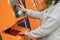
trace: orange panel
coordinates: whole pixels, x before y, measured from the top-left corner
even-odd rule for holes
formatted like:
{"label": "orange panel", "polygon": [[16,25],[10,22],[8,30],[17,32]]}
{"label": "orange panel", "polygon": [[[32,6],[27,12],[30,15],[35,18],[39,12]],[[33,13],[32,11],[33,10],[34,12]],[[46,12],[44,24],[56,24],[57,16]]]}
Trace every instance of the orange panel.
{"label": "orange panel", "polygon": [[[32,10],[37,11],[35,10],[42,11],[45,9],[46,5],[47,4],[43,1],[45,0],[33,0],[35,1],[31,0],[25,0],[26,6],[26,8]],[[35,7],[34,5],[35,3]],[[35,9],[36,8],[38,9]]]}
{"label": "orange panel", "polygon": [[0,0],[0,32],[2,32],[2,31],[7,29],[11,27],[13,24],[14,26],[14,24],[16,21],[16,19],[13,11],[10,5],[8,0]]}
{"label": "orange panel", "polygon": [[45,8],[46,6],[46,2],[45,4],[44,0],[35,0],[36,8],[37,6],[38,11],[43,11]]}
{"label": "orange panel", "polygon": [[31,18],[29,18],[30,25],[32,30],[33,30],[37,28],[41,25],[42,21],[37,19]]}
{"label": "orange panel", "polygon": [[35,10],[34,5],[32,1],[33,0],[25,0],[26,8],[32,10],[36,11]]}

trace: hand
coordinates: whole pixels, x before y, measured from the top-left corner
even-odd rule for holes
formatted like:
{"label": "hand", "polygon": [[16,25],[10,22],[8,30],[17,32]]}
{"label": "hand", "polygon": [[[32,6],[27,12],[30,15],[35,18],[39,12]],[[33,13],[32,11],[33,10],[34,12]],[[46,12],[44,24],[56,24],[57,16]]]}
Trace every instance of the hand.
{"label": "hand", "polygon": [[17,4],[15,5],[20,7],[19,10],[23,11],[21,12],[26,12],[26,10],[23,5]]}
{"label": "hand", "polygon": [[25,36],[26,35],[22,32],[18,32],[20,33],[17,35],[21,36]]}
{"label": "hand", "polygon": [[31,39],[27,33],[28,32],[21,32],[20,31],[19,36],[24,36],[26,38],[28,39],[26,40]]}
{"label": "hand", "polygon": [[19,34],[17,35],[22,36],[28,36],[26,32],[19,32]]}
{"label": "hand", "polygon": [[19,35],[25,38],[27,40],[31,39],[30,38],[27,34],[26,32],[22,32],[19,34],[25,34],[23,35]]}
{"label": "hand", "polygon": [[26,32],[19,32],[19,35],[23,35],[21,36],[27,35],[28,36]]}

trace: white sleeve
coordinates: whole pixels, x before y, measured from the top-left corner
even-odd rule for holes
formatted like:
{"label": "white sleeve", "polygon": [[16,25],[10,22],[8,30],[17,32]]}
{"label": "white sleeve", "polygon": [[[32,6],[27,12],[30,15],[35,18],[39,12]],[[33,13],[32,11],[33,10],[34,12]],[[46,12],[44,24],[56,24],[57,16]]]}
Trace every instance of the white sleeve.
{"label": "white sleeve", "polygon": [[31,38],[35,37],[36,38],[40,37],[44,37],[52,33],[60,27],[60,18],[59,14],[60,16],[60,11],[59,6],[60,8],[60,3],[58,3],[55,7],[55,8],[52,12],[50,16],[49,14],[45,22],[40,26],[36,29],[35,30],[31,30],[31,31],[26,34]]}
{"label": "white sleeve", "polygon": [[43,17],[43,13],[45,12],[38,12],[30,10],[27,10],[26,13],[28,15],[31,17],[39,19],[42,19]]}
{"label": "white sleeve", "polygon": [[31,31],[26,34],[31,38],[36,37],[34,38],[42,37],[46,36],[53,32],[58,28],[59,28],[59,26],[56,20],[55,19],[50,17],[50,18],[47,19],[49,20],[45,20],[47,21],[36,29],[35,30],[31,30]]}

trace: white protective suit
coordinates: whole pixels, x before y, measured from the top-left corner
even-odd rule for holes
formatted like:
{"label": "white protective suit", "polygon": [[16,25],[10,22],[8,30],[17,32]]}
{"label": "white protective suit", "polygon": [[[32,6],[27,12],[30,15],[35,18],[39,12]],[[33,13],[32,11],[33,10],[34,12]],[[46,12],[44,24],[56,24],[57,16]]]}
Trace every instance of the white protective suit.
{"label": "white protective suit", "polygon": [[55,5],[51,5],[49,8],[42,12],[35,12],[30,10],[26,10],[26,14],[30,16],[35,18],[43,20],[42,21],[42,25],[37,28],[38,29],[32,30],[26,34],[31,38],[35,37],[36,38],[41,38],[38,40],[60,40],[60,2],[59,2]]}

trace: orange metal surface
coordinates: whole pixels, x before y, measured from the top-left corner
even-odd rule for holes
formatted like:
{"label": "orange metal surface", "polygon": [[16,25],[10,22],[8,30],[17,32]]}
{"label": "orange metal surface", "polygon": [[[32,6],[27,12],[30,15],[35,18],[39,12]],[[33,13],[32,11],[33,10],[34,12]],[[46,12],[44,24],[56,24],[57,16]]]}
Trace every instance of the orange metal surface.
{"label": "orange metal surface", "polygon": [[26,8],[32,10],[36,11],[34,7],[34,5],[32,1],[33,0],[25,0],[26,6]]}
{"label": "orange metal surface", "polygon": [[29,18],[30,26],[31,26],[31,30],[33,30],[37,28],[41,25],[42,21],[42,20],[35,19],[33,18]]}
{"label": "orange metal surface", "polygon": [[46,6],[46,2],[45,4],[44,0],[35,0],[36,8],[37,6],[38,11],[43,11],[45,8]]}
{"label": "orange metal surface", "polygon": [[[33,0],[25,0],[26,6],[26,8],[32,10],[36,11],[35,6],[36,6],[37,10],[39,11],[43,11],[45,9],[46,5],[47,4],[43,1],[45,0],[34,0],[34,3]],[[34,4],[35,4],[35,5],[34,5]]]}
{"label": "orange metal surface", "polygon": [[13,25],[15,24],[16,20],[14,13],[10,5],[8,0],[0,0],[0,32],[1,32],[9,28]]}

